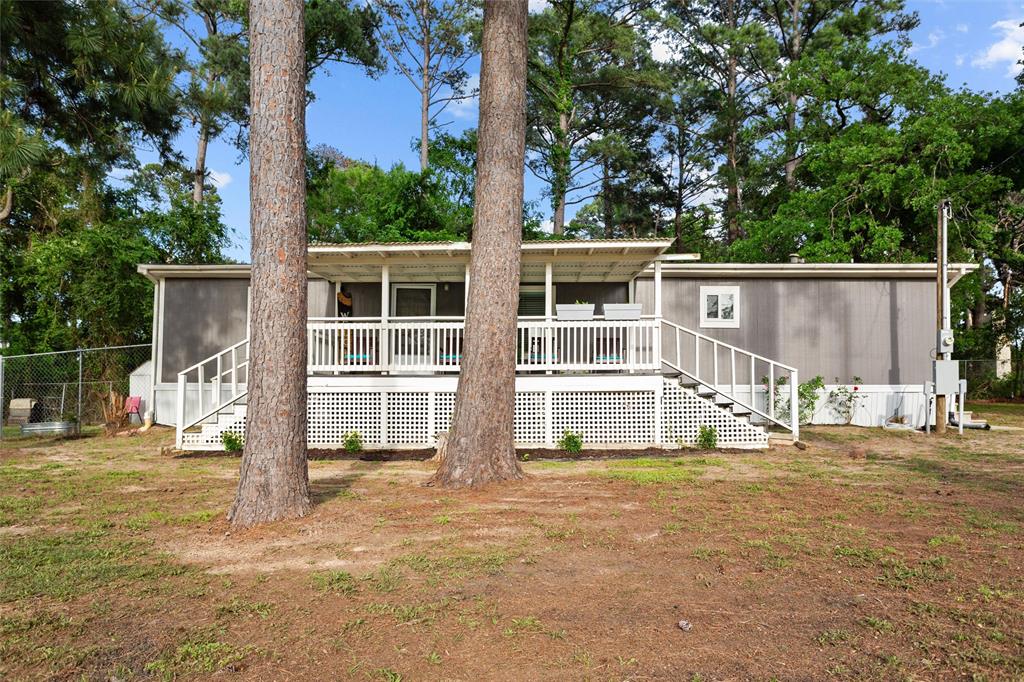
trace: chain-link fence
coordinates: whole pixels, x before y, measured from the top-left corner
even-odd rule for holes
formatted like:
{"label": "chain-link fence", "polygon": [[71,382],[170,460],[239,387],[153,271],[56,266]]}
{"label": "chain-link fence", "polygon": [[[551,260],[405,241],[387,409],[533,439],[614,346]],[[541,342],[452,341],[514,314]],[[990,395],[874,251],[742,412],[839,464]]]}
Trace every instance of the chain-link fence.
{"label": "chain-link fence", "polygon": [[[144,344],[0,357],[0,413],[3,427],[0,431],[0,438],[11,438],[49,433],[68,433],[80,430],[84,426],[104,424],[104,407],[110,404],[112,392],[122,396],[138,396],[145,402],[149,401],[152,377],[150,367],[151,345]],[[139,410],[139,420],[145,408],[144,403]]]}

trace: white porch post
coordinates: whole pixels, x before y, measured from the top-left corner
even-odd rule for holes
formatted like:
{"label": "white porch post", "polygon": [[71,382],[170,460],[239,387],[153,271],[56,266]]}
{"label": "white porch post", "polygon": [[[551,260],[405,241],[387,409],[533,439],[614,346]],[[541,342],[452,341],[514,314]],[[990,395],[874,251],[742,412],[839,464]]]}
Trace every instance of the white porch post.
{"label": "white porch post", "polygon": [[[552,312],[554,304],[553,297],[553,265],[550,261],[545,263],[545,282],[544,287],[545,315],[545,342],[544,346],[545,358],[545,363],[550,366],[553,363],[554,343],[552,324]],[[550,368],[546,374],[552,374]]]}
{"label": "white porch post", "polygon": [[662,262],[657,260],[654,262],[654,315],[658,318],[662,317]]}
{"label": "white porch post", "polygon": [[465,316],[465,313],[468,306],[469,295],[470,279],[470,275],[469,264],[467,263],[465,267],[464,278],[464,307],[463,316]]}
{"label": "white porch post", "polygon": [[661,350],[662,342],[662,327],[661,320],[663,312],[662,309],[662,263],[659,259],[654,261],[654,304],[655,326],[653,342],[654,346],[653,350],[654,360],[657,364],[658,370],[660,373],[662,356]]}
{"label": "white porch post", "polygon": [[553,302],[552,298],[553,288],[553,266],[551,262],[545,262],[545,287],[544,291],[545,297],[545,318],[549,323],[552,319]]}
{"label": "white porch post", "polygon": [[381,268],[381,326],[379,344],[379,350],[380,356],[379,361],[382,373],[387,373],[390,366],[388,319],[390,299],[390,289],[389,266],[385,263]]}

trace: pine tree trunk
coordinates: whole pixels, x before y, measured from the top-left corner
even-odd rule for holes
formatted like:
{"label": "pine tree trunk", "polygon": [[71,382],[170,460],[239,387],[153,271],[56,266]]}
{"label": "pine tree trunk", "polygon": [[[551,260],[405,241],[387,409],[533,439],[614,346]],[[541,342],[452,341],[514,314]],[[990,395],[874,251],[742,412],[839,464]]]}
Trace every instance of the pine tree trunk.
{"label": "pine tree trunk", "polygon": [[[795,140],[797,124],[797,108],[799,104],[799,95],[792,90],[791,82],[788,94],[788,101],[789,109],[786,117],[787,135],[786,146],[785,181],[788,190],[792,191],[796,190],[796,173],[799,163],[797,156],[797,145]],[[791,63],[800,59],[802,47],[802,40],[800,24],[801,0],[791,0],[791,10],[792,30],[790,42],[791,46],[791,52],[790,59]]]}
{"label": "pine tree trunk", "polygon": [[516,315],[519,291],[526,119],[527,0],[484,0],[479,133],[473,237],[470,267],[470,289],[466,315],[464,352],[447,450],[433,481],[445,487],[476,487],[495,481],[517,479],[523,475],[515,455],[514,434]]}
{"label": "pine tree trunk", "polygon": [[556,207],[553,214],[552,225],[552,234],[557,235],[562,235],[564,232],[566,201],[565,195],[563,192],[559,197]]}
{"label": "pine tree trunk", "polygon": [[307,461],[306,365],[307,265],[305,211],[305,69],[303,0],[252,0],[250,4],[251,40],[251,128],[250,135],[252,306],[246,439],[237,496],[228,517],[233,525],[243,527],[306,514],[310,509]]}
{"label": "pine tree trunk", "polygon": [[607,163],[602,164],[602,207],[604,227],[604,237],[610,239],[615,237],[614,210],[611,194],[611,183]]}
{"label": "pine tree trunk", "polygon": [[204,197],[206,170],[206,159],[210,133],[208,128],[204,125],[200,124],[200,130],[197,149],[197,153],[194,170],[193,187],[193,203],[198,204],[202,202]]}
{"label": "pine tree trunk", "polygon": [[431,87],[430,70],[431,54],[430,19],[428,15],[429,5],[425,0],[421,0],[420,11],[422,15],[423,37],[422,45],[423,55],[423,61],[421,75],[421,123],[420,162],[421,172],[427,170],[429,163],[429,136],[430,106],[430,91]]}

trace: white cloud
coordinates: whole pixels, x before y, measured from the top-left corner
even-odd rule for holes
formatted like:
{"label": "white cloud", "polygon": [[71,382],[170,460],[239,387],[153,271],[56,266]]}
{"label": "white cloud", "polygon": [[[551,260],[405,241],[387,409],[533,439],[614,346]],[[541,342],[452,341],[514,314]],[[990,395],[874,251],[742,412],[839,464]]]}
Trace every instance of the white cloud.
{"label": "white cloud", "polygon": [[944,32],[940,29],[936,29],[928,33],[926,44],[915,43],[909,50],[910,53],[918,52],[922,50],[934,48],[940,44],[946,37]]}
{"label": "white cloud", "polygon": [[541,220],[540,227],[541,231],[545,233],[550,234],[553,232],[554,226],[553,220],[549,219]]}
{"label": "white cloud", "polygon": [[210,169],[208,175],[211,183],[218,189],[222,189],[232,182],[233,178],[229,173]]}
{"label": "white cloud", "polygon": [[663,33],[658,33],[651,42],[651,51],[653,59],[660,63],[665,63],[670,61],[679,55],[678,46],[667,38]]}
{"label": "white cloud", "polygon": [[541,12],[549,6],[549,0],[528,0],[528,12],[533,13]]}
{"label": "white cloud", "polygon": [[478,109],[480,78],[479,74],[472,74],[468,77],[467,81],[459,94],[465,96],[460,99],[452,100],[448,105],[444,112],[456,119],[471,119],[477,116]]}
{"label": "white cloud", "polygon": [[955,28],[956,32],[965,33],[969,32],[969,26],[965,23],[958,23]]}
{"label": "white cloud", "polygon": [[983,52],[978,54],[972,61],[972,65],[982,68],[990,68],[998,64],[1007,63],[1007,75],[1012,77],[1021,72],[1021,66],[1018,62],[1022,59],[1022,48],[1024,48],[1024,29],[1021,25],[1022,18],[1000,20],[991,26],[992,31],[1003,34],[1001,39],[991,45]]}
{"label": "white cloud", "polygon": [[965,56],[962,54],[957,54],[955,58],[955,62],[956,66],[961,66],[963,65],[965,60]]}

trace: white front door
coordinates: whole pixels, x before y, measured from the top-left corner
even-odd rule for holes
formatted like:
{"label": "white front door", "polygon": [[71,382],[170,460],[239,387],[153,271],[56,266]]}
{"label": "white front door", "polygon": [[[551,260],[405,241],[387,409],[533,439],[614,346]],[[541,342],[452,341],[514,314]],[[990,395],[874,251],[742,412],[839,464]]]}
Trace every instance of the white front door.
{"label": "white front door", "polygon": [[[436,311],[436,284],[394,284],[391,293],[391,317],[395,319],[396,324],[392,338],[392,353],[393,363],[400,372],[404,367],[408,371],[427,371],[426,367],[433,364],[433,354],[430,345],[431,336],[426,328],[414,322],[402,323],[401,318],[434,318]],[[419,320],[426,323],[427,319]]]}

